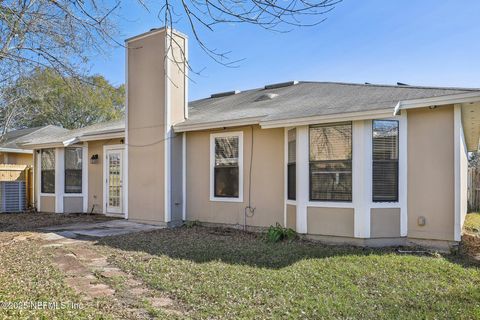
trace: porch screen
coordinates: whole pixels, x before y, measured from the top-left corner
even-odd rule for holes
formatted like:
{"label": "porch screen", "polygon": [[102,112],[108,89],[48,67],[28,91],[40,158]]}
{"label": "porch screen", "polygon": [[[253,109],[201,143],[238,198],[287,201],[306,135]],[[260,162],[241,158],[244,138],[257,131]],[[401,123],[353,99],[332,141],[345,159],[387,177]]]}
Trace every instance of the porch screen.
{"label": "porch screen", "polygon": [[55,149],[42,149],[41,154],[41,193],[55,193]]}
{"label": "porch screen", "polygon": [[398,121],[388,120],[373,120],[373,139],[372,143],[373,157],[373,202],[394,202],[398,201],[398,172],[399,168],[398,164],[399,142],[398,136],[399,130],[399,125]]}
{"label": "porch screen", "polygon": [[65,151],[65,193],[82,193],[82,149],[80,146],[75,148],[66,148]]}
{"label": "porch screen", "polygon": [[309,132],[310,158],[310,200],[315,201],[352,201],[352,127],[351,123],[340,123],[336,124],[310,126]]}
{"label": "porch screen", "polygon": [[288,156],[287,173],[288,173],[287,180],[288,178],[287,185],[288,200],[296,200],[296,129],[289,129],[288,132]]}
{"label": "porch screen", "polygon": [[239,198],[239,136],[232,136],[230,137],[215,137],[215,152],[214,175],[214,196],[217,197]]}

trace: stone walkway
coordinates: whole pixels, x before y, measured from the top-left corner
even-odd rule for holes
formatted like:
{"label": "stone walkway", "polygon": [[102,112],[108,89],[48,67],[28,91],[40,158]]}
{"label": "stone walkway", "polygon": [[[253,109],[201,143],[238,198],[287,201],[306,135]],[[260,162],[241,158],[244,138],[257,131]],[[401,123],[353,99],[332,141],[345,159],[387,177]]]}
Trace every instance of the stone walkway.
{"label": "stone walkway", "polygon": [[124,272],[111,263],[108,257],[99,248],[95,248],[96,238],[125,234],[135,232],[155,230],[162,227],[129,222],[124,220],[108,221],[110,222],[80,224],[42,228],[40,233],[32,233],[17,236],[16,241],[22,241],[28,238],[38,240],[41,247],[52,253],[52,263],[63,273],[66,283],[78,293],[84,300],[106,299],[117,307],[123,309],[122,318],[135,319],[151,319],[153,310],[172,316],[179,316],[183,315],[181,306],[167,296],[160,295],[158,291],[151,290],[144,283],[133,276]]}

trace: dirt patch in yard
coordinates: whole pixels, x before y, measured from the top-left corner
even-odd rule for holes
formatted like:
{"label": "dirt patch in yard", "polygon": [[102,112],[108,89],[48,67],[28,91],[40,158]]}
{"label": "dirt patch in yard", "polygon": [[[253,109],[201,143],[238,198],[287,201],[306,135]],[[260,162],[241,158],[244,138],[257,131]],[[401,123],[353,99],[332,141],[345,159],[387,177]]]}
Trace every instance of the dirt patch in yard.
{"label": "dirt patch in yard", "polygon": [[0,231],[30,231],[46,227],[66,224],[70,224],[84,222],[96,222],[113,220],[116,218],[107,217],[103,215],[93,214],[69,214],[45,213],[39,212],[41,213],[16,213],[0,214]]}

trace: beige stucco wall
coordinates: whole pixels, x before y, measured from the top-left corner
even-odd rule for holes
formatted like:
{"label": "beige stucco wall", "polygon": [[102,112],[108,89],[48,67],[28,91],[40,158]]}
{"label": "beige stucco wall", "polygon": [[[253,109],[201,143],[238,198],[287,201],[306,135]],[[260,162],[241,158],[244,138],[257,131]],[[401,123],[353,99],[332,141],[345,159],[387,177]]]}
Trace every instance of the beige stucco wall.
{"label": "beige stucco wall", "polygon": [[82,213],[83,211],[83,196],[81,197],[72,197],[64,196],[64,210],[62,210],[66,213]]}
{"label": "beige stucco wall", "polygon": [[292,228],[290,229],[296,230],[296,206],[294,205],[287,205],[286,216],[287,214],[286,221],[287,225],[285,226],[288,228]]}
{"label": "beige stucco wall", "polygon": [[326,235],[333,236],[354,237],[354,208],[327,208],[307,207],[307,233],[314,235]]}
{"label": "beige stucco wall", "polygon": [[165,43],[164,33],[160,32],[128,43],[128,119],[129,165],[128,175],[129,190],[128,201],[129,218],[133,220],[148,221],[164,221],[164,160],[165,118],[165,72],[164,65]]}
{"label": "beige stucco wall", "polygon": [[[454,119],[453,106],[446,106],[433,109],[425,108],[409,110],[407,115],[408,121],[408,237],[415,238],[445,240],[454,240],[454,152]],[[426,217],[426,226],[418,226],[417,221],[420,216]]]}
{"label": "beige stucco wall", "polygon": [[400,237],[400,208],[372,208],[371,211],[371,216],[370,237],[373,238],[398,237]]}
{"label": "beige stucco wall", "polygon": [[43,212],[47,212],[51,213],[55,212],[55,196],[53,195],[51,196],[41,196],[40,199],[41,204],[40,205],[40,211]]}
{"label": "beige stucco wall", "polygon": [[[122,144],[121,139],[111,139],[107,140],[103,140],[93,141],[88,142],[88,158],[87,156],[88,164],[88,206],[87,211],[97,213],[103,213],[103,173],[104,163],[105,157],[103,151],[103,146],[108,145],[117,145]],[[92,164],[90,160],[93,155],[98,154],[98,160],[96,164]]]}
{"label": "beige stucco wall", "polygon": [[[249,166],[250,166],[252,127],[241,127],[224,130],[191,132],[187,132],[187,220],[198,220],[204,222],[232,224],[243,224],[244,218],[244,209],[248,204]],[[283,225],[284,219],[284,129],[261,129],[256,125],[253,130],[254,136],[252,176],[251,195],[251,206],[256,208],[254,216],[246,219],[249,226],[269,226],[278,222]],[[228,131],[243,131],[243,142],[244,150],[243,154],[244,172],[243,203],[210,201],[210,133],[226,132]]]}

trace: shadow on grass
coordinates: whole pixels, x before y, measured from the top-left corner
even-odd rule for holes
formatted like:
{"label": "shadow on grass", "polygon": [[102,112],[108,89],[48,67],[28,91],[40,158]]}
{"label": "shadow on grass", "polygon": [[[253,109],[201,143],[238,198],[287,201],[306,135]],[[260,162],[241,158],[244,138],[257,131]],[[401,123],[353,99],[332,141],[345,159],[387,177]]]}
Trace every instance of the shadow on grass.
{"label": "shadow on grass", "polygon": [[[324,245],[317,242],[298,240],[290,242],[270,243],[266,242],[262,234],[249,233],[233,229],[213,228],[197,226],[191,228],[184,227],[173,229],[168,229],[104,238],[100,239],[97,244],[131,252],[142,252],[156,256],[165,256],[175,259],[180,259],[192,261],[196,263],[206,263],[214,261],[221,261],[229,264],[244,265],[263,268],[278,269],[283,268],[305,259],[323,259],[335,257],[379,255],[400,254],[397,248],[384,248],[380,249],[345,246]],[[445,257],[452,262],[459,264],[465,267],[476,266],[461,255],[446,255]],[[421,253],[430,257],[430,254]]]}
{"label": "shadow on grass", "polygon": [[0,213],[0,232],[41,232],[40,228],[42,228],[80,223],[86,223],[103,222],[113,220],[117,220],[118,218],[107,217],[99,214],[71,213],[67,214],[51,213],[37,212],[39,213]]}

